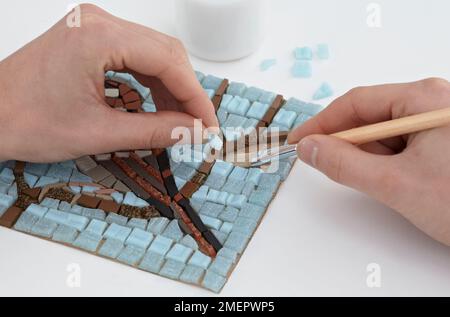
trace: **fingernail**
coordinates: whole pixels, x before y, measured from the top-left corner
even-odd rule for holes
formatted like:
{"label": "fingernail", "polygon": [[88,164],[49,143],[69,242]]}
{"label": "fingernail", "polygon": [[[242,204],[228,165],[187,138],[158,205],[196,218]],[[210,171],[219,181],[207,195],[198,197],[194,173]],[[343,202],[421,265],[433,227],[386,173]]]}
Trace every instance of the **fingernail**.
{"label": "fingernail", "polygon": [[319,151],[318,145],[316,142],[307,138],[307,139],[302,140],[299,144],[298,149],[297,148],[299,158],[304,162],[309,165],[313,167],[317,167],[317,163],[318,149]]}

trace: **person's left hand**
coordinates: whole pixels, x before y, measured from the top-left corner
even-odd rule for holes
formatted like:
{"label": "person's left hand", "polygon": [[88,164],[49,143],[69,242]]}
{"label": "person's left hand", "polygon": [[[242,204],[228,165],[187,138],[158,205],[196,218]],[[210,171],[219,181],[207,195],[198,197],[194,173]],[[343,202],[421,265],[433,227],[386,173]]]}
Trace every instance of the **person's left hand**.
{"label": "person's left hand", "polygon": [[[85,155],[105,153],[121,150],[159,148],[171,145],[178,141],[171,138],[172,129],[179,126],[193,128],[195,118],[201,118],[205,127],[219,127],[213,105],[197,80],[184,48],[179,40],[142,26],[119,19],[92,5],[81,5],[81,26],[69,28],[64,18],[44,34],[0,63],[0,161],[12,159],[33,162],[53,162],[77,158]],[[181,108],[183,112],[171,111],[159,111],[153,114],[131,114],[112,109],[104,102],[104,88],[105,70],[133,70],[142,82],[152,89],[159,110]]]}

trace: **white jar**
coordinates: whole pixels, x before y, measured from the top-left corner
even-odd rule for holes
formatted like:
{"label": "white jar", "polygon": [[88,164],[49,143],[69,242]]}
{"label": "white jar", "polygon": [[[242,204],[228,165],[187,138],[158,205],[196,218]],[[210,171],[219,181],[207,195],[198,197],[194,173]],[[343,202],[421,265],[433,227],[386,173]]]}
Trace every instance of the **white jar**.
{"label": "white jar", "polygon": [[247,56],[255,52],[263,41],[265,36],[267,27],[266,18],[268,4],[266,0],[175,0],[175,16],[178,35],[190,52],[194,55],[201,58],[214,61],[229,61],[239,59]]}

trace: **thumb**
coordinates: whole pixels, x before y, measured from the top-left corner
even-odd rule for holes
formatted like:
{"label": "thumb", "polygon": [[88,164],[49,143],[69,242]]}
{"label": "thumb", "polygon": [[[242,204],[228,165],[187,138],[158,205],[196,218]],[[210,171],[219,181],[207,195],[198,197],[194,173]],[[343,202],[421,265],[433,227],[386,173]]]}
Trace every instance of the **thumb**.
{"label": "thumb", "polygon": [[[201,138],[204,126],[200,121],[189,115],[181,112],[161,111],[154,113],[130,113],[113,110],[106,116],[98,126],[98,135],[99,139],[96,140],[97,150],[100,145],[102,153],[106,153],[123,150],[165,148],[173,145],[179,141],[181,136],[188,139],[183,140],[189,143]],[[196,135],[197,139],[193,139]]]}
{"label": "thumb", "polygon": [[391,162],[391,157],[372,154],[364,151],[357,147],[347,142],[331,136],[319,135],[305,137],[298,145],[298,154],[300,159],[311,166],[317,169],[333,180],[343,185],[359,190],[377,198],[383,198],[395,180],[394,174],[395,170]]}

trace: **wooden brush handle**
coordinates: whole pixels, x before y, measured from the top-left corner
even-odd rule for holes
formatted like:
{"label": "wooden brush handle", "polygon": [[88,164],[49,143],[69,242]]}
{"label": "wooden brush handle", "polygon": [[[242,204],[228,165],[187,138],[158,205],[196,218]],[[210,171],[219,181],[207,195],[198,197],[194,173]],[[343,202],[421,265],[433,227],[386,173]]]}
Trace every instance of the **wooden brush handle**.
{"label": "wooden brush handle", "polygon": [[383,122],[371,125],[361,127],[341,132],[332,135],[356,145],[365,144],[371,142],[389,138],[413,133],[450,124],[450,108],[444,108],[444,109],[423,113]]}

